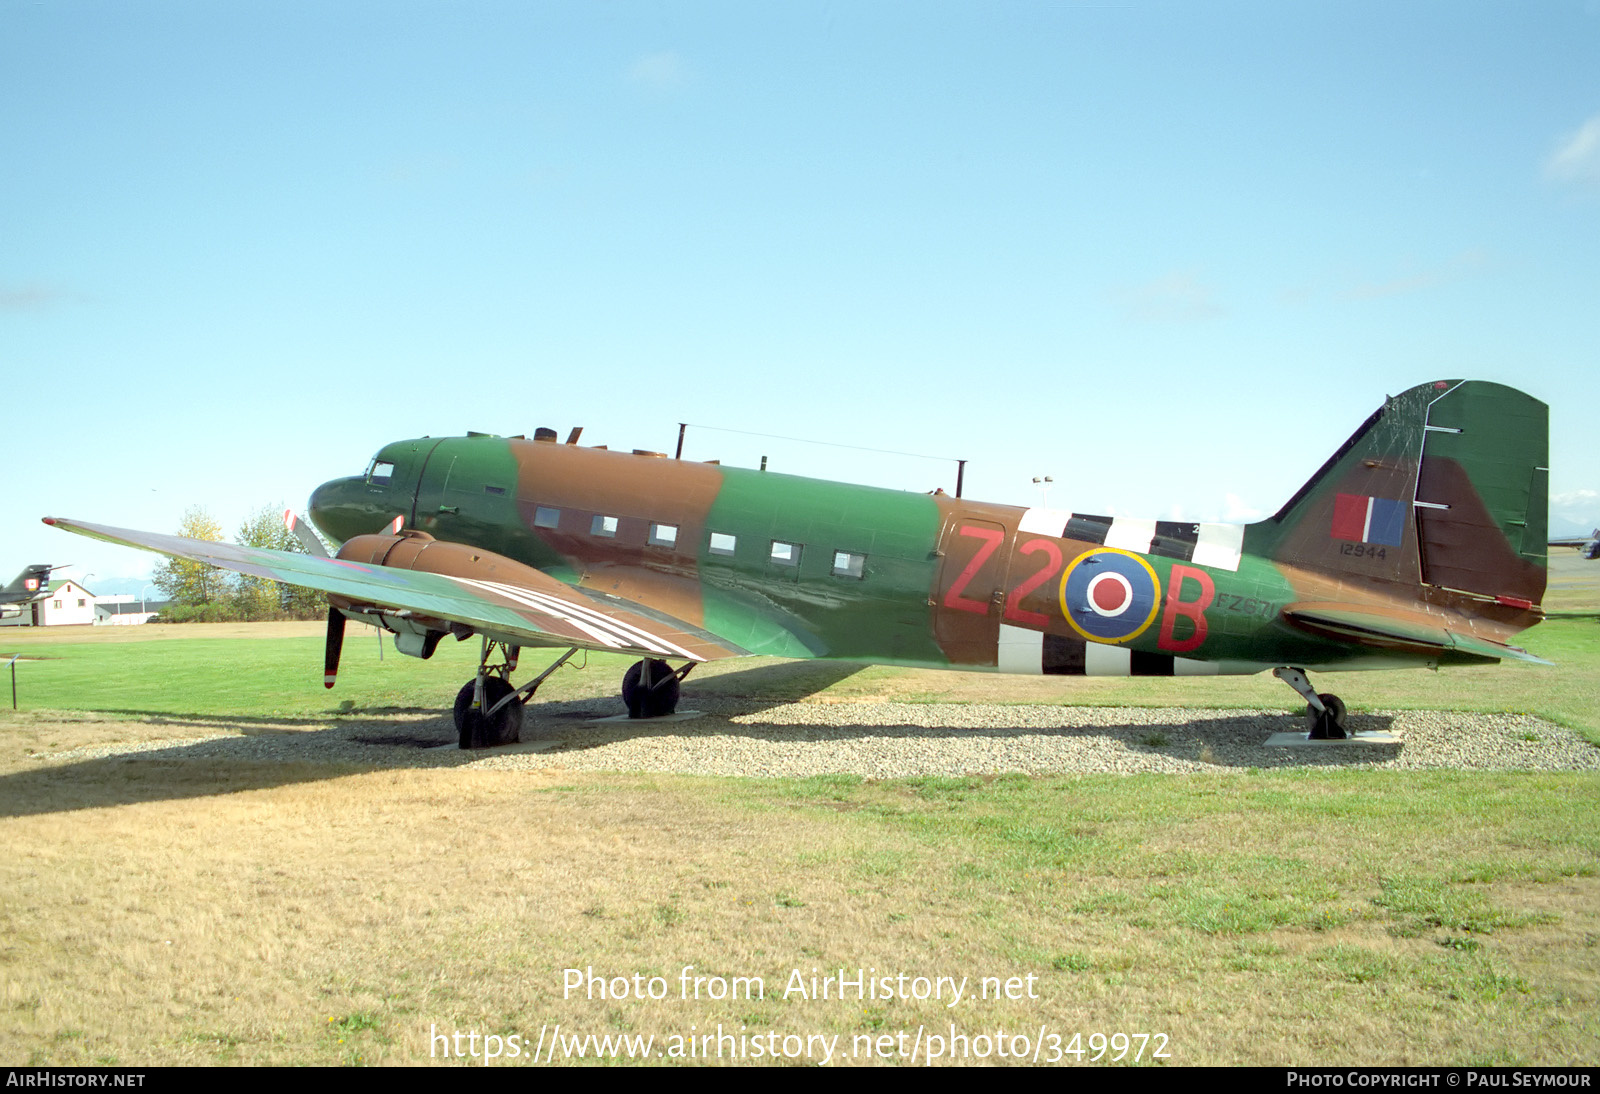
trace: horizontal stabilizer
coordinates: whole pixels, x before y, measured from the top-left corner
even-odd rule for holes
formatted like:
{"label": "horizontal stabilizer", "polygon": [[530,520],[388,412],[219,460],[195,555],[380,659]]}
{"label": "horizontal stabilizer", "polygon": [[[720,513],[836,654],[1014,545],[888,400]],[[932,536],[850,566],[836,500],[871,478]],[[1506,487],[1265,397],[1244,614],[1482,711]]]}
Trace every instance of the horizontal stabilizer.
{"label": "horizontal stabilizer", "polygon": [[1548,665],[1553,663],[1528,653],[1523,649],[1470,635],[1465,635],[1433,623],[1334,607],[1317,607],[1311,608],[1288,608],[1283,614],[1290,623],[1317,635],[1360,644],[1378,649],[1449,653],[1468,660],[1514,660]]}
{"label": "horizontal stabilizer", "polygon": [[1450,632],[1454,646],[1459,650],[1470,653],[1543,665],[1552,665],[1555,663],[1536,656],[1523,649],[1474,636],[1466,636]]}

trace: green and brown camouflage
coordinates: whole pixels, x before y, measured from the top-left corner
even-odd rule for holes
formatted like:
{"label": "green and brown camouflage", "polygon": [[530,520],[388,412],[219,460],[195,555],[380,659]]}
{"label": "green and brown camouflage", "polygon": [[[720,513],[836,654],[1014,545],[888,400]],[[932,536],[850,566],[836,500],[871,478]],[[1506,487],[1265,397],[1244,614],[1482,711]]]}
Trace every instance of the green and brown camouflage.
{"label": "green and brown camouflage", "polygon": [[699,627],[751,653],[1026,672],[1154,675],[1250,672],[1285,663],[1323,669],[1459,663],[1517,654],[1505,640],[1538,620],[1544,578],[1545,406],[1495,383],[1444,381],[1412,389],[1387,401],[1275,517],[1247,526],[1137,521],[916,494],[541,440],[487,436],[403,441],[384,447],[364,476],[328,483],[313,497],[312,519],[337,540],[352,539],[401,515],[407,528],[501,554],[566,582],[630,601]]}
{"label": "green and brown camouflage", "polygon": [[397,441],[382,448],[363,475],[324,483],[310,502],[315,525],[342,546],[336,559],[320,559],[51,520],[72,530],[325,590],[349,614],[361,613],[396,632],[401,649],[427,657],[441,636],[478,634],[508,644],[614,649],[692,661],[751,654],[1025,673],[1108,675],[1199,675],[1283,668],[1333,670],[1536,660],[1508,640],[1539,620],[1545,577],[1547,408],[1528,395],[1494,383],[1449,380],[1420,385],[1387,400],[1274,517],[1248,525],[1133,520],[874,488],[567,443],[546,430],[534,439],[482,435]]}

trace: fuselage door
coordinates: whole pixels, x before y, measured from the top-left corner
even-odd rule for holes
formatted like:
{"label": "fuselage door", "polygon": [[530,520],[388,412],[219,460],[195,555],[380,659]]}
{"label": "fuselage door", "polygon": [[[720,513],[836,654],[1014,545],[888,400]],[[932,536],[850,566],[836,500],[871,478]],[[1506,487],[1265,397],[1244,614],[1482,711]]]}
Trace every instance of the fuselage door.
{"label": "fuselage door", "polygon": [[997,646],[1009,555],[1009,531],[994,521],[965,518],[957,512],[946,521],[939,546],[942,557],[934,598],[935,637],[942,650],[952,663],[991,667],[997,664]]}
{"label": "fuselage door", "polygon": [[414,527],[446,540],[472,543],[515,558],[529,533],[517,511],[517,466],[506,441],[495,437],[475,436],[441,439],[428,454],[414,498]]}

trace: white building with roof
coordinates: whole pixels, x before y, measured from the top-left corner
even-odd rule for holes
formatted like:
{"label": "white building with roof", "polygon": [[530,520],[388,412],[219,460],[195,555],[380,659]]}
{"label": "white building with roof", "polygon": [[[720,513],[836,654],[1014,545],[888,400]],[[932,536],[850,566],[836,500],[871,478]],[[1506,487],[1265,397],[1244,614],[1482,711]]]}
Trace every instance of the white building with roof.
{"label": "white building with roof", "polygon": [[0,625],[22,626],[90,625],[96,622],[96,600],[95,595],[74,579],[52,580],[44,590],[14,608],[7,608]]}

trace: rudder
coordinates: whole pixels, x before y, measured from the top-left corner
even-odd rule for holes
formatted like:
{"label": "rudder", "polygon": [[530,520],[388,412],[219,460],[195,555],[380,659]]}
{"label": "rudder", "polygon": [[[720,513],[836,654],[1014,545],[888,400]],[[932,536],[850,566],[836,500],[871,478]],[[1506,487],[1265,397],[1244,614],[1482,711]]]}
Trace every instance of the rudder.
{"label": "rudder", "polygon": [[1430,403],[1416,496],[1416,512],[1423,580],[1427,584],[1539,604],[1545,589],[1547,571],[1548,450],[1548,406],[1513,388],[1481,381],[1462,383]]}

